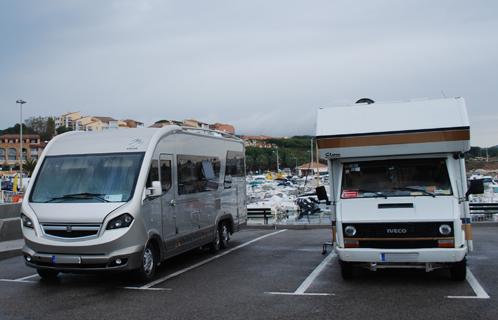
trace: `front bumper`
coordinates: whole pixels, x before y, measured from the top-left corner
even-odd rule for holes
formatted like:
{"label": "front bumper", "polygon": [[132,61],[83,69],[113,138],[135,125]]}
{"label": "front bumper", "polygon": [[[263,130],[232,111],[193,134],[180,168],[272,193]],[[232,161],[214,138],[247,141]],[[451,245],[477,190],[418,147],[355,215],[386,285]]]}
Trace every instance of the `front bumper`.
{"label": "front bumper", "polygon": [[[39,269],[47,269],[71,272],[98,271],[111,270],[129,270],[138,269],[142,263],[141,259],[144,246],[148,238],[142,226],[134,221],[130,227],[126,228],[111,230],[106,230],[102,232],[96,237],[88,239],[65,239],[50,237],[44,234],[37,229],[32,229],[23,227],[23,232],[25,244],[22,250],[26,264],[31,267]],[[116,263],[115,259],[121,259],[121,264]]]}
{"label": "front bumper", "polygon": [[[143,247],[139,247],[128,250],[122,250],[107,255],[103,254],[92,255],[78,254],[43,253],[37,252],[25,245],[22,250],[26,265],[38,269],[43,269],[56,270],[64,272],[72,272],[76,273],[87,272],[110,271],[120,271],[133,270],[140,267]],[[116,264],[116,259],[121,259],[121,264]]]}
{"label": "front bumper", "polygon": [[374,249],[354,248],[350,249],[336,247],[335,250],[340,260],[350,262],[383,263],[438,263],[452,263],[462,261],[467,253],[467,247],[466,246],[459,248],[441,248],[419,249]]}

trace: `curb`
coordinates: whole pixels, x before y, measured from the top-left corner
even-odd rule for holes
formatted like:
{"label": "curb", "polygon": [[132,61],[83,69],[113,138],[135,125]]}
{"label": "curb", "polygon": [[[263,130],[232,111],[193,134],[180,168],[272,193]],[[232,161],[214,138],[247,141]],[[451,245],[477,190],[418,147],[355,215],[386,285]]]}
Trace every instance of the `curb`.
{"label": "curb", "polygon": [[12,250],[1,251],[0,254],[0,261],[3,260],[14,257],[19,256],[21,256],[22,252],[22,249],[10,249]]}

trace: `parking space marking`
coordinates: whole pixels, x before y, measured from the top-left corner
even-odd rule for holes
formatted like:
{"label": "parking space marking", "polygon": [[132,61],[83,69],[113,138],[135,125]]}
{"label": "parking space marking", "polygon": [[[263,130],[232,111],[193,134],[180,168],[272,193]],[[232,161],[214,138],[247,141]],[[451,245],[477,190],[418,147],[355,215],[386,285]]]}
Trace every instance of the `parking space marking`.
{"label": "parking space marking", "polygon": [[325,296],[336,295],[331,293],[305,293],[313,282],[323,270],[326,266],[333,258],[337,256],[335,252],[332,251],[312,272],[302,283],[294,292],[265,292],[266,294],[277,295],[285,295],[308,296]]}
{"label": "parking space marking", "polygon": [[469,284],[475,293],[477,295],[473,296],[447,296],[447,298],[454,299],[489,299],[490,297],[478,281],[468,267],[467,270],[466,279]]}
{"label": "parking space marking", "polygon": [[[235,247],[222,252],[212,257],[197,263],[193,265],[175,272],[166,276],[160,278],[144,285],[139,287],[133,287],[134,290],[148,290],[152,287],[184,273],[199,267],[212,261],[222,257],[230,253],[247,246],[253,243],[268,237],[279,234],[283,232],[287,231],[287,229],[283,229],[278,231],[267,234],[254,239],[239,245]],[[128,289],[131,287],[123,287]]]}
{"label": "parking space marking", "polygon": [[31,276],[27,276],[20,278],[14,280],[16,280],[20,281],[21,280],[25,280],[33,278],[38,276],[37,272],[36,274],[30,275]]}
{"label": "parking space marking", "polygon": [[137,290],[141,290],[158,291],[172,291],[172,289],[170,288],[149,288],[133,287],[122,287],[125,289]]}
{"label": "parking space marking", "polygon": [[0,279],[0,282],[9,282],[26,283],[36,283],[37,281],[30,280],[26,280],[10,279]]}

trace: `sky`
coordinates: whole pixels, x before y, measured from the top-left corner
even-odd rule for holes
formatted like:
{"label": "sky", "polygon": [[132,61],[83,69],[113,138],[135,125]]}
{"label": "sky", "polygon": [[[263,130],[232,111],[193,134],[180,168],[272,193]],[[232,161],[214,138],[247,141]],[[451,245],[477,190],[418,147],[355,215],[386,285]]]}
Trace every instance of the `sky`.
{"label": "sky", "polygon": [[461,96],[466,99],[471,125],[471,144],[486,147],[498,144],[498,1],[418,0],[313,1],[271,0],[185,0],[181,1],[153,0],[142,1],[68,0],[54,1],[0,0],[0,128],[6,128],[19,121],[19,108],[14,101],[24,98],[23,116],[54,116],[70,111],[81,111],[84,115],[109,116],[119,119],[131,118],[150,124],[161,119],[190,119],[234,124],[237,134],[288,136],[314,133],[316,109],[353,103],[360,98],[367,97],[377,101],[387,101]]}

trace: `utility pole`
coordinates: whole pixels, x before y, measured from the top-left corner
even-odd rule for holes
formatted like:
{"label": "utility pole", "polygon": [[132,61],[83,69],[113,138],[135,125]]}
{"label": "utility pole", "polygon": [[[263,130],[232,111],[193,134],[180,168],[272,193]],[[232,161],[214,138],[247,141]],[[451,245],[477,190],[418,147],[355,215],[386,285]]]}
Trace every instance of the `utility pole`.
{"label": "utility pole", "polygon": [[27,102],[21,99],[19,99],[15,102],[18,103],[20,106],[20,158],[19,162],[20,170],[20,177],[19,184],[21,192],[22,192],[22,188],[23,170],[22,168],[23,164],[23,138],[22,133],[23,135],[22,129],[23,125],[22,112],[22,108],[23,104],[27,103]]}
{"label": "utility pole", "polygon": [[276,149],[277,165],[277,173],[281,172],[280,171],[279,166],[279,160],[278,145]]}

